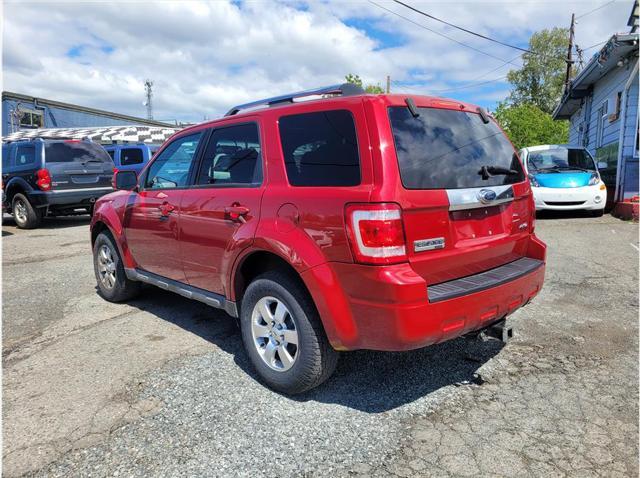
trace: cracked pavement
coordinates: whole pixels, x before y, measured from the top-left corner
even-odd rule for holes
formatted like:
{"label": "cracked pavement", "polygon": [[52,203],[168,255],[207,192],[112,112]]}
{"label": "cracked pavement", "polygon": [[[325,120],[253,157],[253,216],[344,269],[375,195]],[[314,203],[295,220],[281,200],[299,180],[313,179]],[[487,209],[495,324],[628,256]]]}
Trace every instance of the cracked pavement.
{"label": "cracked pavement", "polygon": [[234,321],[221,312],[153,288],[131,304],[108,304],[95,294],[86,218],[46,220],[42,230],[18,231],[6,216],[3,230],[3,474],[7,476],[386,476],[577,476],[638,476],[638,251],[638,226],[609,217],[554,216],[538,219],[537,232],[549,246],[546,285],[534,302],[512,315],[516,336],[508,345],[462,339],[407,353],[354,352],[342,355],[335,377],[317,389],[295,399],[276,394],[259,384],[245,357]]}

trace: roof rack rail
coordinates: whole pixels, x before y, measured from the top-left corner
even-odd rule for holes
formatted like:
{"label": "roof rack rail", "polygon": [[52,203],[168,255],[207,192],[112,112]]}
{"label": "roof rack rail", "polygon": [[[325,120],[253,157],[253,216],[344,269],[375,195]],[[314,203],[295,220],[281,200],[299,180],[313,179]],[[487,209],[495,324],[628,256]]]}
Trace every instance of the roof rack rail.
{"label": "roof rack rail", "polygon": [[366,93],[361,87],[350,83],[340,84],[297,92],[260,100],[240,105],[235,106],[228,111],[224,116],[232,116],[243,110],[260,106],[270,106],[283,103],[293,103],[294,99],[310,96],[336,94],[344,96],[350,96]]}

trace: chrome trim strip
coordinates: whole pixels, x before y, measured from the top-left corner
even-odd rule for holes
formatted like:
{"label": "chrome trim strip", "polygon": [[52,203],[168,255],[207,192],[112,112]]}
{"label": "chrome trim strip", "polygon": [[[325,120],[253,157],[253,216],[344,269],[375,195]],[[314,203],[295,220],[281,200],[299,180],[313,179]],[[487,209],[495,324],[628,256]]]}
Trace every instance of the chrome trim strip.
{"label": "chrome trim strip", "polygon": [[[488,207],[513,201],[514,199],[514,194],[512,185],[496,186],[475,188],[457,189],[447,189],[446,191],[450,205],[448,210],[453,211]],[[495,193],[495,199],[483,199],[481,192],[488,191]]]}
{"label": "chrome trim strip", "polygon": [[235,302],[227,300],[224,296],[188,285],[181,282],[172,280],[146,271],[142,272],[134,268],[125,268],[125,273],[128,279],[147,283],[178,294],[190,299],[199,301],[216,308],[223,308],[229,315],[238,318],[238,310]]}
{"label": "chrome trim strip", "polygon": [[59,190],[53,189],[49,192],[56,193],[64,193],[75,192],[96,191],[113,191],[113,187],[96,187],[94,188],[83,188],[67,189],[63,189]]}

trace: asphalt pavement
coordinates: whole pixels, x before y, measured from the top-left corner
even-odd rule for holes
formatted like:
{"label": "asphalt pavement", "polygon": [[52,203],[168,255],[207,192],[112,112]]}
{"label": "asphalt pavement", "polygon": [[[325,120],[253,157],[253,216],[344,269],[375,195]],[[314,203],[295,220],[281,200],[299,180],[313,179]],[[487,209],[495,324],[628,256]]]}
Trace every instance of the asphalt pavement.
{"label": "asphalt pavement", "polygon": [[336,374],[321,387],[293,398],[272,392],[259,383],[244,354],[236,323],[222,312],[162,290],[147,288],[142,297],[128,304],[109,304],[95,293],[87,217],[49,219],[36,231],[17,230],[7,215],[3,223],[2,312],[3,354],[3,476],[382,476],[577,476],[638,476],[638,225],[608,217],[594,218],[579,215],[546,215],[537,221],[537,232],[549,245],[546,285],[534,302],[512,315],[516,336],[509,344],[461,339],[407,353],[355,352],[342,354]]}

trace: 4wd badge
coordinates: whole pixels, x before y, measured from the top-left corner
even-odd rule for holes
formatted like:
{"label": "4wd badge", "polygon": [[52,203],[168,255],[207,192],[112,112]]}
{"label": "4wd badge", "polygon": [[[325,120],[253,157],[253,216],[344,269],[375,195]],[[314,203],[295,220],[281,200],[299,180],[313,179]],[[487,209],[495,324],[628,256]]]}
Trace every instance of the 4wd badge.
{"label": "4wd badge", "polygon": [[433,238],[414,241],[414,251],[417,252],[444,248],[445,244],[445,240],[443,236],[438,238]]}

